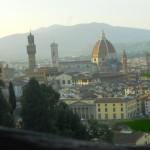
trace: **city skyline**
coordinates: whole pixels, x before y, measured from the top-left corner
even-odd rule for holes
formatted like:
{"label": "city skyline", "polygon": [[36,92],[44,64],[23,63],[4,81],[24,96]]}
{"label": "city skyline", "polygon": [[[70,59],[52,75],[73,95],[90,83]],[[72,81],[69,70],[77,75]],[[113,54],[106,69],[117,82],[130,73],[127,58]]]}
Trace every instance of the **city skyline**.
{"label": "city skyline", "polygon": [[92,0],[88,0],[88,4],[86,0],[79,1],[81,0],[60,0],[62,1],[54,0],[45,0],[41,2],[40,0],[21,0],[23,1],[15,0],[11,1],[7,0],[3,1],[1,0],[0,12],[1,24],[0,33],[0,37],[1,37],[16,33],[23,33],[28,31],[37,29],[41,27],[46,27],[55,24],[67,25],[68,26],[78,24],[94,22],[107,23],[116,26],[123,26],[141,28],[150,29],[150,19],[149,15],[150,1],[148,0]]}

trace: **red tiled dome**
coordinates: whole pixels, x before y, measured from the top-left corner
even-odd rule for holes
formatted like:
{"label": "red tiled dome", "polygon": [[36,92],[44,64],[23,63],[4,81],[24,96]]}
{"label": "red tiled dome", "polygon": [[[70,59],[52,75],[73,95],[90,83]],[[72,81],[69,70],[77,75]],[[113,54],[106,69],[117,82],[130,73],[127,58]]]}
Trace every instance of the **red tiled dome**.
{"label": "red tiled dome", "polygon": [[108,54],[111,53],[115,53],[116,52],[115,49],[111,43],[111,42],[106,39],[104,33],[102,35],[102,39],[97,41],[93,49],[92,53],[92,57],[93,57],[103,58],[104,55],[104,57]]}

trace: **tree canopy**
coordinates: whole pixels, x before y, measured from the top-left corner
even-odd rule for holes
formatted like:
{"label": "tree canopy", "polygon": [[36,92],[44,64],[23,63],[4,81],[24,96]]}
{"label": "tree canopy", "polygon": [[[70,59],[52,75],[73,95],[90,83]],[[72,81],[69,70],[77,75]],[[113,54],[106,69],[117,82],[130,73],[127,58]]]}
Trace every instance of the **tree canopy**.
{"label": "tree canopy", "polygon": [[88,131],[91,139],[96,138],[101,141],[103,141],[111,143],[113,142],[113,134],[112,132],[106,124],[101,124],[99,121],[95,120],[89,120],[89,124]]}
{"label": "tree canopy", "polygon": [[88,134],[85,127],[81,122],[78,116],[74,114],[73,113],[66,104],[65,104],[59,100],[59,94],[49,86],[44,85],[44,84],[40,85],[33,77],[25,87],[24,86],[22,100],[21,99],[22,104],[22,117],[25,130],[26,129],[43,132],[49,133],[53,133],[64,136],[76,138],[81,139],[87,139],[88,135]]}
{"label": "tree canopy", "polygon": [[13,113],[16,108],[16,98],[13,86],[12,82],[10,82],[9,85],[9,103],[11,108],[11,112],[13,115]]}
{"label": "tree canopy", "polygon": [[10,127],[14,127],[14,121],[12,113],[11,115],[11,111],[10,107],[8,103],[4,97],[2,91],[2,89],[0,89],[0,124],[1,126]]}

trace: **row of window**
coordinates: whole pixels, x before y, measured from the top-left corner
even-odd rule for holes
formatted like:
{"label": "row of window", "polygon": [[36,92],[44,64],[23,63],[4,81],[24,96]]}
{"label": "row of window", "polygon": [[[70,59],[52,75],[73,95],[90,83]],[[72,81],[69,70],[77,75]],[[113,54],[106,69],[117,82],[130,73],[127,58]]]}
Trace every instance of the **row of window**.
{"label": "row of window", "polygon": [[76,113],[82,112],[82,113],[86,112],[87,114],[89,110],[87,106],[86,108],[72,108],[72,110]]}
{"label": "row of window", "polygon": [[[113,112],[116,112],[116,108],[113,108]],[[102,109],[98,108],[98,112],[101,112],[101,110]],[[109,109],[105,108],[105,112],[108,112],[108,110]],[[121,107],[120,111],[123,111],[123,108]]]}
{"label": "row of window", "polygon": [[[110,117],[108,118],[108,114],[105,114],[105,118],[102,118],[101,114],[99,112],[98,117],[98,119],[107,119],[112,118]],[[114,112],[113,117],[112,119],[119,119],[119,118],[117,118],[117,116]],[[122,112],[120,117],[121,117],[121,119],[124,119],[124,114]]]}
{"label": "row of window", "polygon": [[[62,84],[71,84],[71,81],[69,80],[65,81],[67,80],[63,80],[62,79]],[[61,81],[59,80],[58,81],[59,84]]]}
{"label": "row of window", "polygon": [[[114,106],[116,106],[116,104],[111,104]],[[98,107],[100,107],[100,104],[98,104]],[[123,106],[122,102],[120,105]],[[104,105],[107,106],[107,104]]]}

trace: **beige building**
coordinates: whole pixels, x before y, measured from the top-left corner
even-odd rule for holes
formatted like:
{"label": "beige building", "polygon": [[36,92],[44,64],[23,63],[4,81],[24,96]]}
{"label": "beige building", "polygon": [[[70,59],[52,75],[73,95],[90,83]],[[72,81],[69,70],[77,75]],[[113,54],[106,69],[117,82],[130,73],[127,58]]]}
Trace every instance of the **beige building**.
{"label": "beige building", "polygon": [[56,79],[61,87],[68,87],[72,86],[72,76],[68,74],[62,73],[64,74],[61,74],[57,76],[56,75]]}
{"label": "beige building", "polygon": [[76,85],[82,86],[89,85],[91,83],[92,79],[90,75],[84,74],[76,74],[78,75],[74,75],[73,78],[73,84]]}
{"label": "beige building", "polygon": [[26,70],[26,76],[30,78],[32,78],[32,77],[38,80],[40,82],[38,83],[43,83],[47,84],[47,80],[49,72],[48,74],[48,67],[40,67],[42,68],[37,68],[33,70]]}
{"label": "beige building", "polygon": [[136,99],[132,98],[101,98],[97,100],[96,101],[96,119],[101,120],[111,120],[126,119],[130,119],[135,117],[137,112],[137,106]]}

